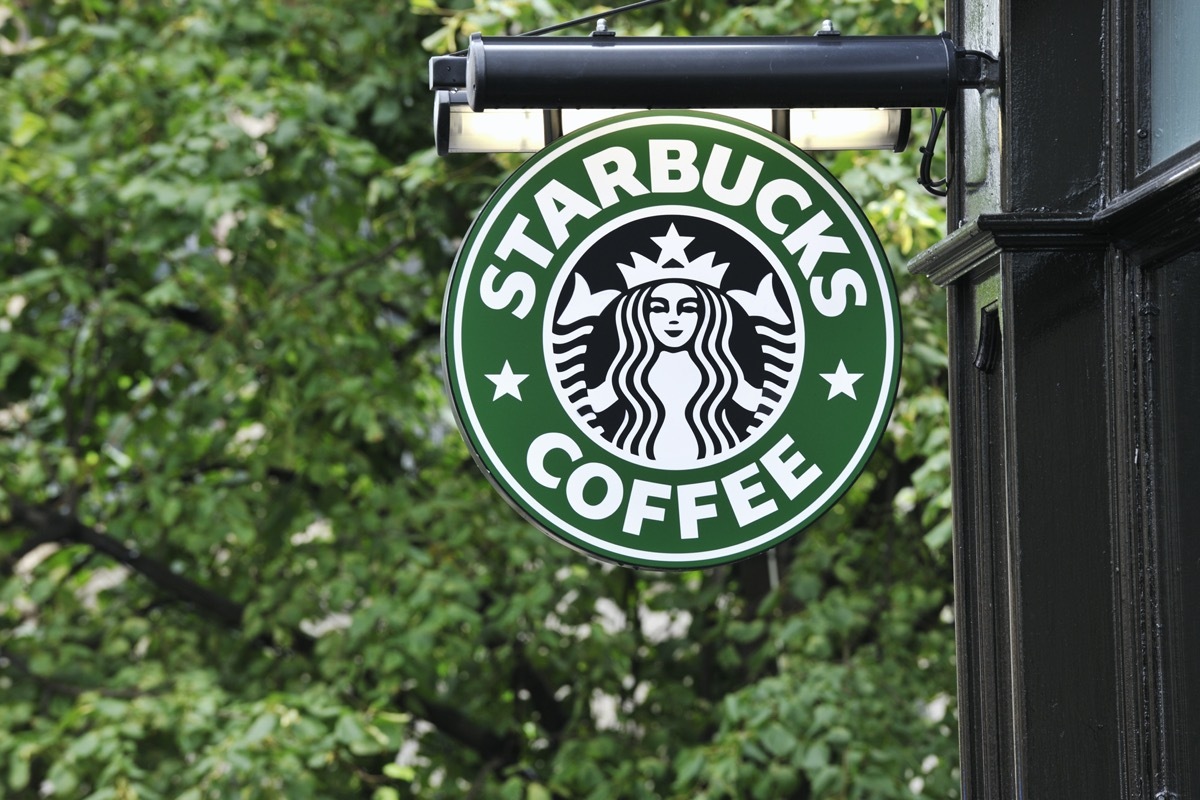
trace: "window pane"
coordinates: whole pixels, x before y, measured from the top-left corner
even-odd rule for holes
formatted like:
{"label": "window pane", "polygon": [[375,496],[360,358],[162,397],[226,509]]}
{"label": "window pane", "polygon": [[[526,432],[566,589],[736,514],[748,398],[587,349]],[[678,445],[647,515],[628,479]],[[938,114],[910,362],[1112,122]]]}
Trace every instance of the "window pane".
{"label": "window pane", "polygon": [[1158,163],[1200,139],[1200,104],[1197,97],[1197,86],[1200,82],[1200,3],[1195,0],[1151,0],[1151,45],[1150,49],[1151,131],[1150,159],[1152,164]]}

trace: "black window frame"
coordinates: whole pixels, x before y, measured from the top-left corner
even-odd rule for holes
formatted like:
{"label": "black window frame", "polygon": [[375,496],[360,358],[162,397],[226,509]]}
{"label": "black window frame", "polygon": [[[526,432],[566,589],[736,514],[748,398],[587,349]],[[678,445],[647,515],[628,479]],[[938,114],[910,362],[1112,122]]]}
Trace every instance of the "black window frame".
{"label": "black window frame", "polygon": [[1113,140],[1124,144],[1119,163],[1125,166],[1122,188],[1134,189],[1174,175],[1192,162],[1200,162],[1200,133],[1196,141],[1156,163],[1151,162],[1153,99],[1150,92],[1152,67],[1151,56],[1151,7],[1155,0],[1124,0],[1114,17],[1118,21],[1113,40],[1121,44],[1115,49],[1118,55],[1113,77],[1114,87],[1119,86],[1124,97],[1123,114],[1119,115]]}

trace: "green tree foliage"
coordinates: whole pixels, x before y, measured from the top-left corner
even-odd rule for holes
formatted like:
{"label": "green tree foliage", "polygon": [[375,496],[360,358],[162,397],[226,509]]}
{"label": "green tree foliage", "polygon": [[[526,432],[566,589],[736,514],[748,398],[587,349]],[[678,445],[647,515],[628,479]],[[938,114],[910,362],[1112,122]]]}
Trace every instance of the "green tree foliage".
{"label": "green tree foliage", "polygon": [[[596,564],[537,533],[496,497],[474,466],[449,417],[439,374],[439,313],[446,271],[474,212],[518,159],[433,155],[424,59],[461,46],[469,31],[518,31],[592,11],[554,0],[465,3],[278,0],[30,0],[0,4],[0,745],[0,795],[9,798],[504,798],[897,798],[957,796],[950,589],[944,310],[940,293],[902,274],[906,259],[938,238],[944,213],[915,186],[915,154],[843,153],[826,161],[863,202],[889,250],[903,295],[906,357],[899,400],[885,441],[855,488],[808,533],[775,555],[703,573],[645,574]],[[750,5],[678,0],[613,21],[623,32],[812,33],[824,12],[817,2],[786,0]],[[937,32],[941,22],[926,0],[852,0],[828,10],[843,32]]]}

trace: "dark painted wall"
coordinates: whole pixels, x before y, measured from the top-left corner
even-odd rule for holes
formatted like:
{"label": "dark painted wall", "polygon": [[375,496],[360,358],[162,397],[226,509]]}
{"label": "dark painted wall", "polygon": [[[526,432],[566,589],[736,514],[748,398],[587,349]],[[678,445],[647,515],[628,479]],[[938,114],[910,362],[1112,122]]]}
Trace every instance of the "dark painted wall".
{"label": "dark painted wall", "polygon": [[[952,34],[966,48],[1000,49],[1002,88],[959,105],[950,146],[950,174],[960,176],[949,196],[952,235],[912,266],[948,289],[951,339],[951,403],[954,444],[955,570],[963,788],[965,798],[1127,798],[1169,800],[1200,797],[1200,316],[1200,144],[1152,170],[1141,170],[1136,122],[1150,100],[1145,76],[1146,0],[950,0],[947,11]],[[984,370],[975,365],[983,330],[990,319],[999,354]]]}

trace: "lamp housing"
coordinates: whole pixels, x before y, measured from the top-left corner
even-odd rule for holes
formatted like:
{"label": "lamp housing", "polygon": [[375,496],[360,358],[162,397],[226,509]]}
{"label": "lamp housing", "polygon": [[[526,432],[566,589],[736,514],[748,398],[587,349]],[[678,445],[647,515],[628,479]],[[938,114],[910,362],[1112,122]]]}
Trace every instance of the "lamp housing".
{"label": "lamp housing", "polygon": [[707,109],[769,128],[805,149],[905,149],[913,107],[952,108],[960,90],[997,84],[997,60],[987,53],[957,48],[949,36],[845,36],[828,29],[813,37],[619,37],[601,30],[588,37],[471,36],[466,53],[431,58],[429,62],[430,88],[436,91],[435,124],[438,152],[533,152],[587,122],[638,109]]}
{"label": "lamp housing", "polygon": [[[558,138],[592,123],[637,110],[632,108],[612,109],[569,108],[557,109],[493,109],[474,111],[470,108],[466,91],[439,90],[435,98],[434,129],[438,154],[517,152],[536,152]],[[905,109],[820,108],[814,109],[718,108],[705,110],[731,117],[779,134],[805,150],[883,149],[901,152],[908,144],[912,111]]]}

